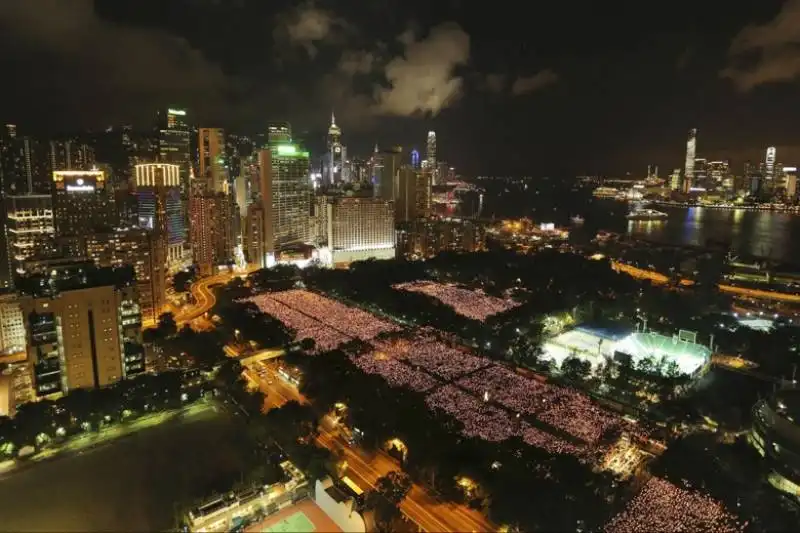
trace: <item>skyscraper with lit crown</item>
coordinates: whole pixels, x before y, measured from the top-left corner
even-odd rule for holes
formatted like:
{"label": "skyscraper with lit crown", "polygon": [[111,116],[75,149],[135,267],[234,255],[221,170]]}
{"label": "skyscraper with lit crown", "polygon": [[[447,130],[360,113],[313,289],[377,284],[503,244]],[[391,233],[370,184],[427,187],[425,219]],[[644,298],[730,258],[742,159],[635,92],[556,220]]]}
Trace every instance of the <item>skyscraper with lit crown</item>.
{"label": "skyscraper with lit crown", "polygon": [[697,129],[695,128],[689,131],[686,148],[686,154],[684,172],[684,182],[683,186],[684,192],[688,192],[688,190],[694,186],[696,149],[697,135]]}
{"label": "skyscraper with lit crown", "polygon": [[349,174],[347,166],[347,152],[346,148],[341,142],[342,131],[335,121],[335,115],[332,111],[331,118],[331,123],[328,130],[327,143],[327,147],[328,151],[323,162],[323,172],[325,181],[330,185],[349,181]]}

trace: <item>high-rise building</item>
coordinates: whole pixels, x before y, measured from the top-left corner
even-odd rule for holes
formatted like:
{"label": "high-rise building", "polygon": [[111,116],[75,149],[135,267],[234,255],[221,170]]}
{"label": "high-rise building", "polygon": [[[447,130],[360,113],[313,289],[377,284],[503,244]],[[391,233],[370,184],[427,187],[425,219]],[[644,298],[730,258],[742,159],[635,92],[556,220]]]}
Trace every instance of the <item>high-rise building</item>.
{"label": "high-rise building", "polygon": [[684,192],[695,186],[694,168],[696,155],[697,129],[690,129],[686,146],[686,154],[684,170]]}
{"label": "high-rise building", "polygon": [[192,250],[195,262],[198,266],[202,275],[209,275],[213,273],[216,266],[232,262],[235,243],[233,228],[230,223],[233,205],[232,197],[226,193],[196,192],[191,198],[190,210],[191,216],[190,231]]}
{"label": "high-rise building", "polygon": [[24,352],[26,344],[26,333],[23,314],[22,313],[17,295],[13,294],[8,294],[0,295],[0,354],[6,355]]}
{"label": "high-rise building", "polygon": [[439,183],[437,175],[438,168],[437,163],[437,143],[435,131],[429,131],[427,136],[426,149],[426,155],[427,167],[432,175],[432,180],[435,185]]}
{"label": "high-rise building", "polygon": [[21,275],[25,273],[24,267],[25,261],[36,256],[47,256],[55,253],[55,234],[53,204],[53,199],[51,195],[14,195],[6,197],[5,202],[7,212],[6,227],[8,254],[10,260],[11,272],[15,275]]}
{"label": "high-rise building", "polygon": [[327,197],[326,209],[327,241],[333,264],[338,265],[366,259],[390,259],[395,257],[394,211],[392,202],[376,198],[338,197]]}
{"label": "high-rise building", "polygon": [[198,139],[199,161],[199,172],[196,178],[201,188],[212,193],[225,191],[228,177],[225,160],[225,154],[226,148],[224,130],[217,128],[200,128]]}
{"label": "high-rise building", "polygon": [[111,231],[93,234],[87,238],[87,256],[99,267],[119,267],[128,265],[133,267],[136,278],[142,322],[147,326],[154,326],[164,307],[166,298],[166,279],[164,263],[164,243],[154,232],[138,228],[116,228]]}
{"label": "high-rise building", "polygon": [[797,167],[782,167],[784,179],[783,187],[784,185],[786,199],[793,202],[797,199],[798,192],[797,181]]}
{"label": "high-rise building", "polygon": [[158,161],[162,163],[178,165],[180,174],[180,189],[183,206],[182,211],[184,215],[184,220],[188,222],[188,200],[191,190],[190,178],[191,174],[191,129],[187,121],[187,113],[185,109],[175,108],[169,108],[164,110],[160,110],[158,114]]}
{"label": "high-rise building", "polygon": [[109,278],[110,273],[97,271],[82,271],[78,277],[60,280],[52,279],[34,279],[26,286],[36,288],[47,288],[46,292],[25,292],[19,299],[26,326],[28,359],[32,365],[33,381],[36,394],[39,398],[57,396],[78,388],[95,388],[107,386],[126,378],[136,376],[144,371],[144,352],[141,342],[141,322],[136,286],[131,284],[117,284]]}
{"label": "high-rise building", "polygon": [[436,219],[419,219],[407,224],[401,224],[397,238],[397,256],[416,259],[431,257],[445,251],[452,251],[475,252],[485,249],[485,229],[479,224],[473,221],[464,219],[448,219],[444,220]]}
{"label": "high-rise building", "polygon": [[96,162],[94,148],[85,143],[75,139],[65,139],[63,140],[52,140],[49,142],[48,163],[49,163],[48,172],[52,172],[66,170],[92,170]]}
{"label": "high-rise building", "polygon": [[768,147],[765,154],[764,167],[765,168],[764,175],[765,181],[772,183],[775,177],[776,163],[776,147]]}
{"label": "high-rise building", "polygon": [[243,235],[243,249],[248,263],[257,265],[261,268],[267,267],[267,251],[265,247],[265,239],[264,235],[265,227],[265,211],[260,201],[249,205],[247,209],[247,213]]}
{"label": "high-rise building", "polygon": [[414,148],[411,152],[411,159],[410,163],[413,168],[418,169],[420,168],[421,164],[419,151],[415,149]]}
{"label": "high-rise building", "polygon": [[85,254],[84,238],[96,230],[104,230],[116,225],[113,199],[106,185],[104,171],[81,171],[69,170],[67,171],[54,171],[53,176],[54,186],[53,207],[56,236],[68,256],[81,256]]}
{"label": "high-rise building", "polygon": [[712,183],[718,185],[723,183],[730,173],[729,168],[729,161],[709,161],[706,166],[707,176]]}
{"label": "high-rise building", "polygon": [[312,192],[309,177],[309,153],[292,144],[279,144],[259,152],[261,202],[264,212],[264,230],[262,234],[265,241],[264,249],[267,254],[275,252],[288,245],[303,243],[309,240],[309,223],[311,211],[311,196]]}
{"label": "high-rise building", "polygon": [[682,190],[682,182],[681,169],[676,167],[673,171],[670,177],[670,190],[677,191]]}
{"label": "high-rise building", "polygon": [[403,165],[397,172],[394,189],[394,197],[395,223],[409,222],[417,218],[417,193],[419,185],[420,176],[425,172],[416,170],[408,165]]}
{"label": "high-rise building", "polygon": [[416,182],[414,194],[415,210],[415,214],[417,218],[426,218],[431,215],[432,199],[432,186],[433,174],[424,171],[416,173]]}
{"label": "high-rise building", "polygon": [[402,164],[402,148],[396,145],[395,147],[375,153],[373,157],[377,157],[378,165],[376,166],[377,176],[374,191],[374,196],[388,201],[394,201],[397,197],[397,176]]}
{"label": "high-rise building", "polygon": [[184,267],[186,240],[185,217],[181,192],[181,181],[180,166],[174,164],[153,163],[135,165],[135,193],[137,200],[137,226],[154,232],[157,238],[162,239],[166,257],[166,264],[174,270]]}
{"label": "high-rise building", "polygon": [[269,122],[267,130],[267,141],[269,145],[282,144],[292,143],[292,132],[290,123],[286,122]]}
{"label": "high-rise building", "polygon": [[48,174],[47,147],[38,141],[26,136],[0,136],[0,180],[2,184],[2,191],[7,194],[51,194],[52,188],[51,174]]}
{"label": "high-rise building", "polygon": [[323,162],[323,173],[325,181],[328,185],[333,185],[349,181],[348,169],[346,164],[347,158],[347,151],[345,146],[341,142],[341,130],[335,122],[335,116],[332,112],[331,117],[331,123],[328,131],[327,144],[328,151]]}

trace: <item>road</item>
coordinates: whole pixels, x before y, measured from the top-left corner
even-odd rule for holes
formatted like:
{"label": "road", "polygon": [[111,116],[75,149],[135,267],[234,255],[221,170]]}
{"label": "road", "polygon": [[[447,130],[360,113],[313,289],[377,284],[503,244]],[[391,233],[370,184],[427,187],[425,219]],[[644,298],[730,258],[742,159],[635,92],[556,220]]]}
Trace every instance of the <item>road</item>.
{"label": "road", "polygon": [[[401,505],[401,512],[424,531],[433,532],[445,531],[464,532],[494,531],[498,528],[486,519],[482,514],[465,506],[445,503],[438,500],[422,486],[415,484]],[[337,432],[331,422],[321,424],[317,442],[328,449],[341,454],[348,464],[346,475],[364,489],[374,488],[377,479],[392,471],[401,470],[400,466],[396,460],[383,452],[368,454],[357,447],[351,445]],[[272,365],[264,364],[247,368],[244,373],[248,380],[266,394],[265,408],[270,409],[284,404],[289,401],[307,402],[297,389],[278,376]]]}
{"label": "road", "polygon": [[[759,299],[793,303],[800,303],[800,295],[792,293],[787,293],[742,287],[725,284],[719,284],[718,287],[721,292]],[[666,284],[670,279],[666,276],[654,271],[647,270],[616,262],[612,262],[612,267],[616,270],[623,272],[637,279],[647,279],[657,284]],[[683,286],[690,286],[694,284],[691,280],[681,279],[679,283]]]}

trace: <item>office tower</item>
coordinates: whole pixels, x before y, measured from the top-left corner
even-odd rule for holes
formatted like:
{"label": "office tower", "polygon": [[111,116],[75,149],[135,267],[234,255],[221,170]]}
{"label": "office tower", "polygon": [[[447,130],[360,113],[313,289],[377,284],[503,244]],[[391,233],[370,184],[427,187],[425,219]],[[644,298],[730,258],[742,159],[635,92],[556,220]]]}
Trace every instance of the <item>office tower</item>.
{"label": "office tower", "polygon": [[177,108],[169,108],[158,111],[158,161],[162,163],[178,165],[180,173],[180,188],[183,207],[184,219],[188,221],[188,200],[190,192],[191,161],[190,140],[191,131],[187,119],[187,113],[185,109]]}
{"label": "office tower", "polygon": [[420,155],[418,150],[414,149],[411,152],[411,161],[410,161],[412,168],[419,169],[420,167]]}
{"label": "office tower", "polygon": [[429,172],[416,172],[416,182],[414,194],[415,210],[415,214],[417,218],[426,218],[431,215],[432,193],[432,185],[433,175]]}
{"label": "office tower", "polygon": [[393,148],[376,153],[378,163],[375,168],[377,173],[377,178],[374,191],[374,196],[381,199],[391,201],[396,200],[397,194],[397,187],[396,182],[397,178],[397,174],[402,164],[402,148],[398,146],[393,147]]}
{"label": "office tower", "polygon": [[694,162],[693,171],[693,187],[707,188],[708,184],[708,161],[704,158],[696,158]]}
{"label": "office tower", "polygon": [[438,169],[437,164],[437,146],[436,133],[433,131],[429,131],[427,136],[426,149],[426,158],[428,170],[432,175],[433,183],[438,185],[438,178],[436,174]]}
{"label": "office tower", "polygon": [[163,240],[167,267],[173,271],[187,267],[185,254],[187,235],[185,224],[186,217],[182,197],[180,166],[174,164],[153,163],[136,165],[134,186],[137,203],[137,226],[154,231],[159,238]]}
{"label": "office tower", "polygon": [[690,129],[686,146],[686,154],[684,170],[684,192],[686,192],[695,185],[694,174],[694,167],[696,155],[697,129]]}
{"label": "office tower", "polygon": [[199,192],[192,195],[190,206],[190,238],[194,260],[202,275],[211,275],[218,265],[228,264],[232,261],[235,244],[233,228],[230,222],[232,210],[232,200],[230,195],[220,192]]}
{"label": "office tower", "polygon": [[99,267],[118,267],[129,265],[133,267],[138,291],[141,318],[145,326],[155,326],[166,301],[165,243],[154,231],[138,228],[116,228],[107,232],[91,234],[86,240],[87,256]]}
{"label": "office tower", "polygon": [[448,180],[449,170],[449,166],[447,162],[439,161],[434,175],[437,181],[433,185],[442,185],[446,184]]}
{"label": "office tower", "polygon": [[417,217],[417,195],[419,176],[423,174],[423,171],[418,171],[407,165],[404,165],[398,170],[395,182],[394,193],[395,223],[409,222],[413,220]]}
{"label": "office tower", "polygon": [[768,147],[766,150],[764,164],[764,177],[766,182],[772,183],[775,177],[776,149],[775,147]]}
{"label": "office tower", "polygon": [[9,194],[24,194],[28,193],[41,194],[50,194],[52,190],[51,174],[48,175],[47,150],[45,145],[29,137],[13,136],[0,136],[0,178],[2,182],[2,192]]}
{"label": "office tower", "polygon": [[48,160],[49,166],[48,170],[50,173],[63,170],[92,170],[96,162],[94,148],[85,143],[75,139],[66,139],[64,140],[50,140],[49,145]]}
{"label": "office tower", "polygon": [[267,267],[267,252],[265,246],[265,239],[264,235],[265,227],[265,211],[260,201],[249,205],[247,209],[247,213],[243,235],[243,249],[248,263],[256,265],[261,268]]}
{"label": "office tower", "polygon": [[280,144],[259,152],[261,202],[264,212],[264,230],[262,234],[265,240],[264,250],[267,254],[275,252],[289,245],[307,242],[309,237],[309,222],[311,211],[310,205],[312,192],[309,179],[309,153],[292,144]]}
{"label": "office tower", "polygon": [[25,351],[26,341],[26,333],[22,311],[16,294],[5,294],[0,296],[0,354],[4,355],[20,353]]}
{"label": "office tower", "polygon": [[250,203],[251,196],[249,175],[241,174],[234,180],[234,187],[236,202],[238,209],[238,213],[240,217],[245,217],[247,213],[247,208]]}
{"label": "office tower", "polygon": [[327,147],[328,151],[323,162],[323,173],[325,182],[329,185],[333,185],[349,181],[348,169],[346,165],[347,158],[346,147],[341,144],[341,129],[335,124],[335,116],[332,112],[331,117],[331,123],[328,131],[327,142]]}
{"label": "office tower", "polygon": [[217,128],[200,128],[198,139],[199,161],[199,170],[196,180],[205,191],[213,193],[226,191],[227,175],[225,161],[225,152],[226,148],[224,130]]}
{"label": "office tower", "polygon": [[80,256],[85,255],[84,238],[95,231],[110,228],[117,224],[114,214],[114,202],[106,186],[104,171],[82,171],[68,170],[53,172],[54,185],[53,204],[54,220],[56,235],[60,245],[64,245],[67,255]]}
{"label": "office tower", "polygon": [[285,144],[292,142],[291,124],[287,122],[269,122],[267,130],[267,139],[268,145]]}
{"label": "office tower", "polygon": [[729,165],[728,161],[711,161],[707,163],[707,175],[711,182],[718,185],[723,183],[723,181],[729,176]]}
{"label": "office tower", "polygon": [[53,204],[53,199],[51,195],[12,195],[5,198],[6,214],[6,228],[8,252],[12,275],[21,275],[25,273],[24,265],[26,261],[34,257],[46,257],[55,254],[55,234]]}
{"label": "office tower", "polygon": [[797,167],[782,167],[782,171],[784,180],[783,185],[784,186],[786,199],[791,202],[796,201],[798,192],[797,183]]}
{"label": "office tower", "polygon": [[327,244],[330,250],[333,265],[349,264],[354,261],[370,259],[390,259],[395,257],[394,211],[392,202],[376,198],[336,197],[328,197],[326,206]]}
{"label": "office tower", "polygon": [[[80,270],[80,275],[62,279],[46,278],[33,278],[27,286],[34,290],[22,294],[19,299],[26,325],[28,359],[32,365],[35,393],[38,398],[54,398],[78,388],[100,388],[144,372],[144,352],[141,342],[141,320],[135,285],[117,284],[108,271]],[[37,288],[46,288],[46,292],[38,292]]]}
{"label": "office tower", "polygon": [[682,189],[681,168],[676,168],[678,169],[674,169],[670,177],[670,189],[674,191],[678,191]]}

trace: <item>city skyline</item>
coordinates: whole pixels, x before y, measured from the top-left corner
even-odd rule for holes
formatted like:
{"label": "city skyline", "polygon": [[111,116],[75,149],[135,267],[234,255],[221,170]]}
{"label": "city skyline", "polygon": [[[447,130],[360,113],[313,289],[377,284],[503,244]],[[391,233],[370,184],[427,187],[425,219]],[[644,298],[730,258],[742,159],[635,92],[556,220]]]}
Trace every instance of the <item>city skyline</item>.
{"label": "city skyline", "polygon": [[767,146],[775,146],[785,162],[800,160],[800,140],[791,129],[794,110],[786,105],[798,71],[787,59],[798,2],[763,1],[756,6],[695,6],[682,1],[658,8],[597,11],[597,7],[540,7],[534,22],[517,23],[520,8],[496,6],[496,21],[486,17],[471,6],[455,2],[448,9],[386,0],[370,7],[344,9],[324,2],[304,4],[183,0],[136,3],[136,9],[114,2],[75,0],[68,9],[55,1],[48,9],[32,9],[29,2],[9,2],[0,8],[3,44],[25,52],[3,59],[2,67],[17,82],[7,85],[0,106],[0,118],[30,131],[94,128],[130,123],[143,127],[152,124],[152,110],[171,104],[185,106],[200,126],[216,126],[245,133],[265,131],[269,120],[286,120],[315,154],[325,148],[326,118],[334,109],[352,154],[366,154],[375,143],[423,149],[425,131],[434,130],[440,135],[439,149],[469,175],[527,175],[624,174],[655,163],[664,168],[677,167],[683,158],[685,130],[696,127],[703,135],[702,154],[712,159],[730,159],[735,167],[747,160],[757,161]]}

